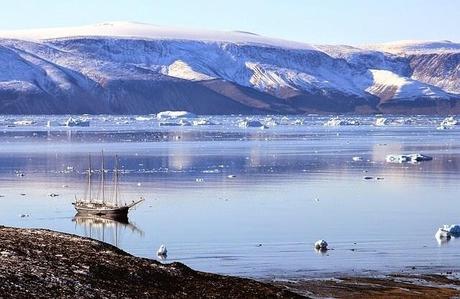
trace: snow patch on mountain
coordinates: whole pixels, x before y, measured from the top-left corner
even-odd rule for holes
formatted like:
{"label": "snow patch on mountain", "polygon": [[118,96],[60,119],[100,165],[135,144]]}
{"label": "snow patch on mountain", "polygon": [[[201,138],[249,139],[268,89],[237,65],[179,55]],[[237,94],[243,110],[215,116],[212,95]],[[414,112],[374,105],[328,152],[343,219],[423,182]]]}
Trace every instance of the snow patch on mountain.
{"label": "snow patch on mountain", "polygon": [[177,60],[170,65],[164,68],[163,68],[162,72],[166,75],[178,78],[187,80],[196,81],[211,80],[216,78],[202,73],[194,70],[190,65],[185,62],[181,60]]}
{"label": "snow patch on mountain", "polygon": [[440,88],[419,82],[406,77],[402,77],[390,71],[384,70],[370,70],[373,78],[373,85],[367,88],[366,91],[381,98],[383,100],[396,100],[400,99],[409,100],[423,97],[426,98],[449,99],[449,96],[443,91]]}
{"label": "snow patch on mountain", "polygon": [[428,54],[458,53],[460,53],[460,43],[455,43],[451,41],[426,41],[408,40],[403,41],[393,42],[386,43],[376,44],[362,46],[363,49],[366,49],[391,53],[399,55]]}

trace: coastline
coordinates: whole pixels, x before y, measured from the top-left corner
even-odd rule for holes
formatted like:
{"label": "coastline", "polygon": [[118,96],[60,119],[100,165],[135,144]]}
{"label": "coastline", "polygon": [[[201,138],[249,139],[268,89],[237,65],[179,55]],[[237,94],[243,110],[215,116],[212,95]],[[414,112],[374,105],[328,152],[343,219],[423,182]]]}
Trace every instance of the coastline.
{"label": "coastline", "polygon": [[309,278],[266,280],[260,281],[195,271],[180,263],[163,264],[157,261],[133,256],[111,245],[84,237],[42,229],[28,229],[0,226],[0,277],[2,281],[0,288],[0,296],[15,297],[128,297],[183,298],[187,297],[214,298],[278,298],[327,297],[344,298],[348,297],[361,298],[412,298],[448,298],[460,295],[460,282],[455,273],[450,272],[443,274],[425,272],[421,273],[395,273],[388,275],[338,275],[332,278]]}

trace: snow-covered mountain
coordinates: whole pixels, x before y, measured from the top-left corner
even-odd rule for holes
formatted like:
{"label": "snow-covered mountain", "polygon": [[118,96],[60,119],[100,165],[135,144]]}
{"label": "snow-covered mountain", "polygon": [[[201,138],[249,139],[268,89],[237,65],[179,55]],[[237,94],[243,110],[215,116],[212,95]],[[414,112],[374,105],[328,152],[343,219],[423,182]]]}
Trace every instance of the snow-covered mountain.
{"label": "snow-covered mountain", "polygon": [[174,29],[138,23],[114,22],[82,27],[10,31],[0,31],[0,113],[152,113],[164,110],[187,110],[201,114],[256,113],[309,113],[313,112],[340,113],[348,112],[361,113],[389,112],[414,113],[456,113],[460,110],[460,44],[449,42],[405,42],[355,47],[345,46],[312,45],[269,38],[246,32],[223,32]]}

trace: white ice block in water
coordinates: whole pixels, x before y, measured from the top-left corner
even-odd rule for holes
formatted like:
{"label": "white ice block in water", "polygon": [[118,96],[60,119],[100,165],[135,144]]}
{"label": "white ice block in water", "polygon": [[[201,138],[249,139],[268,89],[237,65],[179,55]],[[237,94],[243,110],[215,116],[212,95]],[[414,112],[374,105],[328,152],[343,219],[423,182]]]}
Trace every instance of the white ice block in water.
{"label": "white ice block in water", "polygon": [[70,118],[65,121],[64,124],[67,127],[77,127],[75,126],[82,127],[89,127],[90,123],[89,120],[85,119],[78,119],[70,117]]}
{"label": "white ice block in water", "polygon": [[166,256],[167,254],[167,250],[165,245],[163,243],[158,250],[157,253],[158,256]]}
{"label": "white ice block in water", "polygon": [[440,124],[440,126],[444,126],[449,127],[453,126],[458,125],[458,121],[452,116],[445,118]]}
{"label": "white ice block in water", "polygon": [[19,121],[14,121],[14,123],[12,124],[19,126],[29,126],[35,124],[35,121],[31,120],[17,120]]}
{"label": "white ice block in water", "polygon": [[192,123],[184,119],[180,119],[178,122],[172,121],[163,121],[159,123],[159,126],[191,126],[192,124]]}
{"label": "white ice block in water", "polygon": [[320,250],[327,250],[328,244],[326,241],[321,239],[321,240],[316,241],[314,247],[315,245],[315,249]]}
{"label": "white ice block in water", "polygon": [[210,121],[211,120],[205,119],[204,118],[202,119],[195,120],[192,122],[193,126],[203,126],[210,125],[214,125],[216,124]]}
{"label": "white ice block in water", "polygon": [[391,124],[391,121],[389,119],[381,117],[382,118],[377,118],[375,122],[375,126],[383,126]]}
{"label": "white ice block in water", "polygon": [[240,122],[239,121],[238,126],[241,128],[268,128],[260,122],[261,121],[255,120],[244,120]]}
{"label": "white ice block in water", "polygon": [[159,112],[157,115],[157,119],[165,119],[184,118],[195,118],[196,116],[196,115],[190,112],[184,111],[162,111],[164,112]]}
{"label": "white ice block in water", "polygon": [[393,163],[397,163],[412,162],[412,163],[424,161],[430,161],[433,159],[432,157],[416,153],[414,154],[395,154],[387,155],[386,158],[386,162]]}
{"label": "white ice block in water", "polygon": [[360,122],[356,120],[350,119],[340,119],[339,117],[335,117],[330,119],[325,123],[324,122],[324,126],[345,126],[360,125]]}

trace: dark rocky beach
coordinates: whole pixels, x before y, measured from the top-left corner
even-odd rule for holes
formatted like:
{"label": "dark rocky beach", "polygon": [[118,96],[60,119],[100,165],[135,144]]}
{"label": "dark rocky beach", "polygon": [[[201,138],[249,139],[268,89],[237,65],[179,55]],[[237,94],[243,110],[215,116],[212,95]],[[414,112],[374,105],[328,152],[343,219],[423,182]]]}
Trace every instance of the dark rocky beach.
{"label": "dark rocky beach", "polygon": [[194,271],[181,263],[163,264],[153,260],[135,257],[108,244],[82,237],[41,229],[28,229],[0,227],[0,297],[31,298],[75,298],[244,298],[300,298],[304,297],[369,298],[448,298],[460,296],[460,281],[452,277],[452,273],[440,274],[399,274],[375,277],[361,276],[339,277],[332,279],[307,279],[258,282],[254,280]]}

